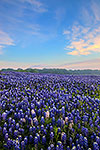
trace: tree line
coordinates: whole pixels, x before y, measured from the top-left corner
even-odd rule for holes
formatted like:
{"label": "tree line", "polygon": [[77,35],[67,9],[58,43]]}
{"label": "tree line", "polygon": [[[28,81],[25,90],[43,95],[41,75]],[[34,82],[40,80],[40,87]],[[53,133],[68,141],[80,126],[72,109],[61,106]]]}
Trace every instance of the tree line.
{"label": "tree line", "polygon": [[30,68],[24,69],[20,68],[16,69],[8,68],[6,69],[1,69],[0,71],[4,72],[9,71],[24,72],[39,73],[44,73],[59,74],[78,74],[76,75],[81,74],[86,74],[89,75],[87,74],[92,75],[94,74],[95,75],[100,75],[100,70],[93,70],[89,69],[81,70],[74,70],[60,69],[55,69],[57,68],[53,69],[46,69],[48,68],[41,69],[34,69]]}

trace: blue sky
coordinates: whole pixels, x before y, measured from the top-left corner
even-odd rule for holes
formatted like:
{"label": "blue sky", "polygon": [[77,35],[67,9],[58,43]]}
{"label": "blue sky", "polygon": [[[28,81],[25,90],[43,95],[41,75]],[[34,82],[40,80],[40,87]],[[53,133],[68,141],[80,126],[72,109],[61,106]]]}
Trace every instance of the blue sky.
{"label": "blue sky", "polygon": [[0,68],[31,68],[29,67],[36,68],[55,68],[78,69],[100,69],[100,0],[0,0]]}

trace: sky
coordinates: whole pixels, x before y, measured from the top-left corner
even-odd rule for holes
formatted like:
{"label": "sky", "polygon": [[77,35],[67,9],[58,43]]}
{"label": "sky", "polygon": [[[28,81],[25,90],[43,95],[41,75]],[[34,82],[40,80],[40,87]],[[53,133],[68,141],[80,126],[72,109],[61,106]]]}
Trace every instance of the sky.
{"label": "sky", "polygon": [[100,69],[100,0],[0,0],[0,68],[16,68],[14,69],[21,68],[54,68],[77,69]]}

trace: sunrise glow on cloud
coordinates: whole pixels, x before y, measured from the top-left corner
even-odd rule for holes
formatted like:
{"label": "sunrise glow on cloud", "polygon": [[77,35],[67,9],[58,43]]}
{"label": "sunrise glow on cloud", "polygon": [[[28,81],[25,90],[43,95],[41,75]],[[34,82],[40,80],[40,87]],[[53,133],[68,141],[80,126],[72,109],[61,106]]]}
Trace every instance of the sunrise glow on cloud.
{"label": "sunrise glow on cloud", "polygon": [[55,68],[78,69],[100,69],[100,9],[100,0],[79,0],[81,1],[59,0],[52,1],[42,0],[1,0],[0,3],[0,68],[30,68],[28,67],[37,68]]}

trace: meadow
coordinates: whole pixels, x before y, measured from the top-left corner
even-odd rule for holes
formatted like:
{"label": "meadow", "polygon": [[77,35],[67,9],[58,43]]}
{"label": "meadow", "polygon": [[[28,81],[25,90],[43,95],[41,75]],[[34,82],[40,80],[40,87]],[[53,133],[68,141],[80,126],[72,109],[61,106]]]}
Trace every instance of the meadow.
{"label": "meadow", "polygon": [[18,72],[1,72],[0,75],[0,150],[62,150],[100,150],[100,76],[86,75],[68,75],[46,74]]}

